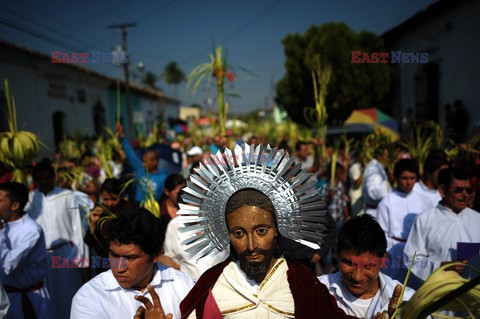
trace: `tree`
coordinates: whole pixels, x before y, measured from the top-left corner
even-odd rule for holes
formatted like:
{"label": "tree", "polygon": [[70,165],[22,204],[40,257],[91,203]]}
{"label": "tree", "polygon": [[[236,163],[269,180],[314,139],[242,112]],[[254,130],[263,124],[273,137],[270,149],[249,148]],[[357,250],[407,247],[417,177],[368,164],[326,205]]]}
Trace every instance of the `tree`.
{"label": "tree", "polygon": [[371,32],[363,31],[358,34],[353,31],[343,23],[330,23],[320,26],[311,26],[304,35],[296,34],[287,35],[282,41],[284,46],[286,74],[277,85],[277,104],[285,108],[292,119],[299,123],[305,123],[303,108],[315,105],[311,73],[308,62],[308,58],[316,54],[322,57],[322,62],[327,63],[332,66],[332,75],[326,99],[326,104],[329,116],[328,123],[338,125],[342,123],[353,109],[369,107],[373,106],[382,108],[390,88],[390,68],[388,64],[382,63],[351,63],[352,58],[351,51],[372,52],[385,52],[382,39]]}
{"label": "tree", "polygon": [[156,83],[157,79],[156,75],[152,72],[149,71],[145,73],[146,74],[142,77],[141,82],[142,84],[152,89],[161,91],[160,89],[156,87]]}
{"label": "tree", "polygon": [[177,96],[177,88],[178,84],[179,84],[185,80],[185,75],[183,71],[179,68],[177,62],[173,61],[167,64],[164,69],[162,76],[165,82],[169,85],[173,85],[174,87],[174,94],[176,98]]}

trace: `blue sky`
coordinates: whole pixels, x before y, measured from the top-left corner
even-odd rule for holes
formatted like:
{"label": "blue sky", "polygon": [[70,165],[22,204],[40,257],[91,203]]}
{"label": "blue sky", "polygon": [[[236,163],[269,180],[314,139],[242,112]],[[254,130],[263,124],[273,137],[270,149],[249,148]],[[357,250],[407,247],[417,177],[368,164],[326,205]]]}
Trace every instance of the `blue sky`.
{"label": "blue sky", "polygon": [[[228,63],[244,67],[258,75],[254,77],[240,71],[231,91],[240,95],[241,99],[233,99],[231,110],[237,114],[270,105],[272,84],[281,79],[285,71],[282,38],[291,33],[303,33],[312,25],[319,25],[329,22],[344,22],[356,31],[367,30],[380,34],[431,4],[436,0],[372,0],[368,1],[348,0],[325,1],[315,0],[244,0],[240,1],[224,0],[179,0],[135,1],[131,0],[39,1],[18,0],[11,1],[1,0],[0,5],[0,38],[50,55],[51,51],[70,51],[88,52],[95,50],[109,51],[122,42],[119,29],[107,29],[110,24],[136,21],[137,25],[128,30],[128,50],[135,81],[143,74],[135,70],[138,62],[143,61],[146,69],[160,75],[169,61],[177,61],[182,70],[187,74],[197,65],[208,61],[213,44],[222,44],[228,49]],[[194,96],[185,94],[185,85],[180,85],[177,96],[184,104],[197,103],[204,106],[208,97],[213,98],[216,92],[213,87],[202,86]],[[114,77],[123,72],[121,68],[111,65],[86,64],[85,66]],[[161,81],[156,82],[167,95],[174,96],[174,89]]]}

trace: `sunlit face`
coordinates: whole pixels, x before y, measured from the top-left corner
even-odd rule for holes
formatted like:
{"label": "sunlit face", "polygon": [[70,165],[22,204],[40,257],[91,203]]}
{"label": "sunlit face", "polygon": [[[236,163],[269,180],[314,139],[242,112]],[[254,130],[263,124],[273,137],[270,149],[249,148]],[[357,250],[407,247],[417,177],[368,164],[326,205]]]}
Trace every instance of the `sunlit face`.
{"label": "sunlit face", "polygon": [[8,221],[9,221],[15,209],[14,204],[18,204],[16,206],[18,210],[19,207],[18,202],[12,202],[8,197],[8,193],[6,191],[0,190],[0,216],[3,220]]}
{"label": "sunlit face", "polygon": [[85,187],[84,190],[84,191],[92,201],[95,205],[96,204],[98,200],[98,196],[99,190],[97,185],[93,182],[88,182]]}
{"label": "sunlit face", "polygon": [[148,283],[150,283],[153,277],[154,268],[159,256],[152,257],[143,251],[139,246],[132,243],[130,244],[122,244],[117,241],[112,241],[109,246],[110,252],[111,269],[114,276],[120,286],[125,289],[130,288],[141,291],[145,289]]}
{"label": "sunlit face", "polygon": [[120,205],[122,199],[120,196],[113,193],[109,193],[105,191],[102,191],[101,195],[103,203],[104,206],[111,212],[116,212],[118,209]]}
{"label": "sunlit face", "polygon": [[178,203],[178,193],[187,185],[184,183],[181,184],[176,186],[173,190],[169,190],[165,189],[164,192],[168,199],[177,205]]}
{"label": "sunlit face", "polygon": [[305,161],[310,154],[310,149],[309,145],[301,145],[300,149],[297,152],[297,157]]}
{"label": "sunlit face", "polygon": [[274,264],[273,254],[275,247],[275,237],[277,232],[272,215],[269,211],[258,207],[245,205],[226,216],[228,229],[230,234],[230,239],[240,261],[241,267],[250,278],[260,283]]}
{"label": "sunlit face", "polygon": [[53,173],[49,170],[44,170],[46,171],[38,171],[33,175],[33,179],[37,186],[39,191],[46,194],[47,193],[51,191],[52,191],[55,186],[55,177]]}
{"label": "sunlit face", "polygon": [[442,197],[442,203],[446,206],[450,208],[456,213],[460,212],[467,207],[468,204],[473,191],[471,187],[470,180],[460,180],[453,178],[449,189],[445,189],[444,185],[439,185],[438,189]]}
{"label": "sunlit face", "polygon": [[155,153],[155,151],[148,151],[144,154],[143,159],[143,164],[145,168],[148,172],[155,171],[157,170],[158,164],[158,157]]}
{"label": "sunlit face", "polygon": [[[341,275],[343,284],[345,285],[351,294],[358,298],[365,299],[373,297],[378,290],[379,286],[378,278],[382,263],[379,257],[368,252],[360,254],[357,254],[350,250],[346,251],[342,251],[339,255],[339,268]],[[355,258],[358,258],[362,261],[359,265],[356,261]]]}
{"label": "sunlit face", "polygon": [[408,171],[403,171],[397,178],[397,188],[401,191],[405,193],[410,193],[412,190],[415,184],[417,176],[416,173]]}

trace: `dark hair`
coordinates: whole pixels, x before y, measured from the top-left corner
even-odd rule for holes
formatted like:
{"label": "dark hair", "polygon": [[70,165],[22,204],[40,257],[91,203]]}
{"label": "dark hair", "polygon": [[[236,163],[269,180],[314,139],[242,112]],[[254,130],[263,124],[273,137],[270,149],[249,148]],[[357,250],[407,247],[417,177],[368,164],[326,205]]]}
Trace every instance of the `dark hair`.
{"label": "dark hair", "polygon": [[[335,171],[337,175],[340,172],[344,172],[345,170],[343,164],[337,161],[336,160],[335,167]],[[327,171],[326,169],[328,179],[332,178],[331,177],[332,167],[333,162],[329,162],[327,166]]]}
{"label": "dark hair", "polygon": [[192,174],[196,173],[195,172],[195,168],[199,168],[201,161],[196,161],[192,163],[191,166],[189,173]]}
{"label": "dark hair", "polygon": [[433,174],[433,172],[441,168],[441,166],[445,165],[449,165],[449,163],[446,155],[444,151],[442,150],[437,150],[439,149],[430,151],[425,161],[424,166],[424,172],[426,173]]}
{"label": "dark hair", "polygon": [[131,211],[121,213],[118,218],[113,219],[109,225],[108,233],[109,241],[117,241],[123,244],[134,244],[139,246],[144,252],[152,257],[154,257],[161,253],[165,237],[165,231],[159,218],[157,218],[145,208],[138,208]]}
{"label": "dark hair", "polygon": [[18,202],[20,206],[19,211],[23,211],[24,208],[28,201],[29,197],[29,191],[27,187],[23,184],[16,182],[7,182],[3,183],[0,183],[0,190],[4,191],[7,193],[7,197],[13,202]]}
{"label": "dark hair", "polygon": [[[172,191],[172,190],[179,185],[184,184],[186,184],[186,180],[185,179],[182,175],[178,174],[171,174],[165,179],[164,186],[164,190]],[[160,201],[161,201],[167,197],[165,193],[163,193],[160,199]]]}
{"label": "dark hair", "polygon": [[55,175],[55,172],[52,165],[50,163],[46,162],[40,162],[33,167],[32,171],[32,175],[35,180],[35,175],[39,172],[43,172],[47,171],[51,173],[51,175]]}
{"label": "dark hair", "polygon": [[255,189],[251,188],[247,188],[238,191],[233,194],[228,200],[226,204],[225,211],[225,216],[242,207],[246,205],[249,206],[255,206],[266,210],[270,212],[276,224],[276,216],[274,207],[272,201],[263,193]]}
{"label": "dark hair", "polygon": [[159,160],[159,155],[157,151],[153,148],[149,148],[144,152],[143,156],[149,153],[153,153],[155,156],[156,160]]}
{"label": "dark hair", "polygon": [[412,159],[399,159],[401,160],[397,161],[394,167],[394,177],[397,178],[405,171],[408,171],[416,174],[416,175],[418,179],[418,165],[416,161]]}
{"label": "dark hair", "polygon": [[298,141],[295,145],[295,151],[297,151],[298,152],[301,148],[303,145],[308,145],[308,143],[302,141]]}
{"label": "dark hair", "polygon": [[[278,229],[276,218],[275,209],[271,200],[263,193],[255,189],[251,188],[245,188],[247,189],[242,189],[234,193],[228,200],[226,204],[225,211],[225,216],[231,213],[244,206],[255,206],[266,210],[270,212],[275,225]],[[282,250],[279,244],[279,241],[281,236],[278,232],[276,240],[275,241],[275,245],[273,257],[278,258],[282,256]],[[235,249],[230,242],[230,258],[234,260],[238,259]]]}
{"label": "dark hair", "polygon": [[387,243],[384,231],[373,217],[367,214],[362,214],[364,215],[354,217],[347,221],[341,228],[338,233],[337,254],[340,254],[341,252],[350,250],[359,255],[368,252],[373,254],[378,257],[383,257],[387,248]]}
{"label": "dark hair", "polygon": [[186,180],[185,179],[182,175],[178,174],[171,174],[165,179],[164,188],[165,189],[170,191],[174,189],[179,185],[184,184],[186,184]]}
{"label": "dark hair", "polygon": [[112,193],[110,194],[120,195],[122,192],[123,188],[123,184],[119,179],[115,178],[109,178],[104,181],[105,182],[101,185],[100,192]]}
{"label": "dark hair", "polygon": [[440,171],[438,177],[438,185],[443,185],[446,190],[448,190],[453,180],[453,179],[462,180],[469,180],[470,176],[468,172],[464,169],[456,167],[449,167],[451,168],[447,168]]}

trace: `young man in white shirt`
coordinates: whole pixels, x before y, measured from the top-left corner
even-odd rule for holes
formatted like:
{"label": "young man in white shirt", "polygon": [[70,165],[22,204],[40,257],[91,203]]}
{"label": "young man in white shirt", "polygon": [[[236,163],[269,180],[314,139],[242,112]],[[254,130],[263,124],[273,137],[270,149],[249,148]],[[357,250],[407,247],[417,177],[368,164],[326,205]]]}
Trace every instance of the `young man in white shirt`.
{"label": "young man in white shirt", "polygon": [[180,319],[180,303],[194,285],[194,280],[181,272],[158,263],[160,257],[165,236],[161,221],[144,208],[140,208],[133,211],[121,214],[108,225],[108,231],[111,269],[98,275],[84,285],[77,293],[72,302],[71,319],[100,319],[133,318],[145,297],[151,299],[150,293],[147,289],[147,285],[151,285],[155,291],[159,295],[166,313],[172,315],[176,319]]}
{"label": "young man in white shirt", "polygon": [[[394,170],[394,174],[396,181],[396,188],[379,203],[377,210],[377,219],[379,224],[384,231],[387,238],[387,252],[389,261],[386,268],[382,269],[382,272],[397,280],[403,282],[407,273],[406,269],[401,267],[403,255],[403,250],[415,217],[430,206],[430,201],[426,198],[412,191],[414,185],[418,176],[418,166],[415,160],[411,159],[401,159],[395,165]],[[389,267],[392,265],[400,265],[400,267]]]}
{"label": "young man in white shirt", "polygon": [[438,175],[441,170],[449,167],[449,165],[445,152],[441,150],[432,150],[428,155],[426,159],[424,165],[424,169],[423,175],[419,181],[415,184],[412,191],[420,195],[429,199],[431,207],[435,207],[441,199],[440,194],[438,190]]}
{"label": "young man in white shirt", "polygon": [[30,218],[23,210],[28,200],[29,191],[25,185],[13,181],[0,184],[0,220],[0,276],[10,301],[10,307],[7,314],[8,318],[16,319],[43,318],[50,318],[49,309],[49,295],[45,283],[48,265],[45,244],[45,239],[41,227]]}
{"label": "young man in white shirt", "polygon": [[[64,319],[68,317],[72,298],[84,282],[81,268],[88,267],[88,247],[83,240],[83,229],[81,217],[81,203],[75,193],[71,190],[55,186],[55,173],[53,167],[48,163],[42,162],[34,166],[32,174],[37,188],[29,194],[29,202],[25,209],[31,218],[41,226],[45,236],[45,240],[48,264],[47,285],[51,300],[55,300],[55,305],[51,307],[53,319]],[[75,263],[75,267],[69,268],[71,263]],[[60,260],[62,264],[55,262]]]}
{"label": "young man in white shirt", "polygon": [[[385,266],[387,244],[384,232],[374,218],[367,214],[355,217],[345,223],[339,232],[336,252],[339,263],[339,272],[318,277],[321,282],[326,285],[329,291],[335,298],[339,307],[344,310],[346,314],[362,318],[369,318],[380,312],[388,311],[390,300],[399,297],[401,289],[399,282],[380,272],[381,268]],[[403,299],[408,301],[415,291],[407,287]]]}

